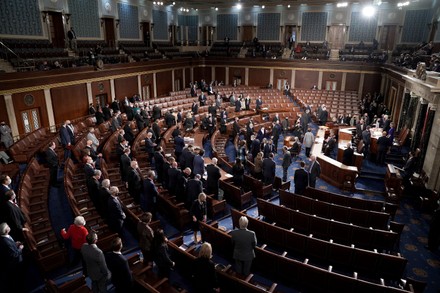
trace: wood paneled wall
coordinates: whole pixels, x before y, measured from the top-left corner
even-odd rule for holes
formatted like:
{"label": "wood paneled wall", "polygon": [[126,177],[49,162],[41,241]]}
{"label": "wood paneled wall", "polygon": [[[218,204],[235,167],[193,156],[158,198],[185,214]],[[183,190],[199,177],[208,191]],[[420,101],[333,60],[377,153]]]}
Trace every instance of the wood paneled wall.
{"label": "wood paneled wall", "polygon": [[314,85],[318,85],[319,76],[319,72],[317,71],[313,71],[297,70],[295,76],[295,88],[300,88],[309,89],[313,87]]}
{"label": "wood paneled wall", "polygon": [[363,89],[362,91],[364,95],[369,92],[372,94],[375,92],[380,92],[381,76],[380,74],[365,74],[364,77]]}
{"label": "wood paneled wall", "polygon": [[195,67],[193,71],[194,78],[193,82],[195,81],[199,81],[202,79],[209,83],[212,79],[212,76],[211,67]]}
{"label": "wood paneled wall", "polygon": [[0,122],[3,121],[7,124],[10,125],[9,118],[6,109],[6,105],[5,100],[3,95],[0,95],[0,109],[3,109],[0,112]]}
{"label": "wood paneled wall", "polygon": [[347,73],[346,76],[345,90],[348,91],[358,91],[359,87],[360,78],[360,74],[358,73]]}
{"label": "wood paneled wall", "polygon": [[235,67],[230,67],[229,72],[229,84],[232,85],[235,79],[240,78],[241,78],[241,84],[244,85],[245,83],[245,68]]}
{"label": "wood paneled wall", "polygon": [[67,119],[73,119],[81,117],[88,115],[88,99],[87,88],[86,84],[79,84],[66,87],[62,87],[56,88],[51,89],[52,104],[53,108],[55,123],[60,124]]}
{"label": "wood paneled wall", "polygon": [[[21,112],[27,110],[34,109],[34,108],[38,109],[40,117],[40,122],[42,127],[48,127],[49,125],[47,110],[44,95],[44,90],[36,90],[38,91],[33,91],[14,94],[13,93],[12,97],[17,123],[18,129],[20,134],[25,133],[23,122],[21,116]],[[34,103],[31,105],[27,105],[24,100],[24,97],[29,94],[34,97]]]}
{"label": "wood paneled wall", "polygon": [[120,100],[124,100],[125,96],[129,97],[139,93],[138,92],[138,83],[137,76],[130,76],[132,77],[120,78],[114,80],[115,86],[115,95],[116,99]]}
{"label": "wood paneled wall", "polygon": [[172,91],[172,72],[170,71],[166,71],[162,72],[158,72],[156,75],[156,82],[157,94],[158,96],[167,95]]}
{"label": "wood paneled wall", "polygon": [[343,73],[341,72],[334,72],[324,71],[322,77],[322,81],[321,88],[324,89],[326,88],[326,82],[328,81],[333,82],[337,82],[337,86],[336,90],[341,90],[342,81],[342,77]]}
{"label": "wood paneled wall", "polygon": [[263,69],[253,68],[249,70],[249,76],[248,81],[250,86],[259,86],[263,87],[268,85],[270,82],[270,69]]}
{"label": "wood paneled wall", "polygon": [[108,80],[104,80],[102,81],[96,82],[92,82],[91,84],[93,100],[93,103],[96,104],[96,96],[98,95],[107,94],[107,103],[111,103],[111,94],[110,81]]}
{"label": "wood paneled wall", "polygon": [[215,79],[219,82],[223,81],[224,83],[226,80],[226,68],[224,67],[215,67]]}

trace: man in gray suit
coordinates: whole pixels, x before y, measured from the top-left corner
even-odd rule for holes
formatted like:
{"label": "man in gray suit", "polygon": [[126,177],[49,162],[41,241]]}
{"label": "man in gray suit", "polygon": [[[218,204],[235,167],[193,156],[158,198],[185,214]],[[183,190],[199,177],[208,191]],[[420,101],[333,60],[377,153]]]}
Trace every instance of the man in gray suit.
{"label": "man in gray suit", "polygon": [[315,188],[316,184],[317,177],[319,177],[321,173],[321,168],[319,163],[316,159],[316,156],[312,155],[310,158],[309,177],[309,186]]}
{"label": "man in gray suit", "polygon": [[92,283],[92,289],[94,293],[107,293],[107,281],[110,277],[110,273],[107,267],[103,252],[98,248],[96,244],[98,238],[96,232],[91,232],[86,236],[87,243],[83,244],[81,251],[82,256],[85,264],[85,274],[91,279]]}
{"label": "man in gray suit", "polygon": [[247,217],[243,216],[239,220],[239,229],[237,230],[231,231],[233,250],[233,257],[235,261],[235,266],[236,272],[245,276],[249,276],[252,261],[255,257],[254,249],[257,243],[256,233],[247,229],[248,223]]}

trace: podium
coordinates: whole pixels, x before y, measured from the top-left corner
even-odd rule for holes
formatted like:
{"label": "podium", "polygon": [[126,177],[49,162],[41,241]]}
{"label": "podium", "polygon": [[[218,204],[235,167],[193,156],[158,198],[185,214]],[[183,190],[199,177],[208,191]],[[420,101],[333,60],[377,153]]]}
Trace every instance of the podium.
{"label": "podium", "polygon": [[403,188],[402,181],[402,177],[400,173],[399,168],[396,167],[392,164],[387,164],[387,170],[385,178],[386,198],[387,202],[399,203]]}

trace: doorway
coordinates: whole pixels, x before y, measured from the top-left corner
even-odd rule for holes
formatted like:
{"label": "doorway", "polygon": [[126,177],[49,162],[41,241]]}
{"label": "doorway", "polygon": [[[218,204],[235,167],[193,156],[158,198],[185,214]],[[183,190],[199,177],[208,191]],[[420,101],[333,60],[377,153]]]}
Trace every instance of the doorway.
{"label": "doorway", "polygon": [[295,45],[297,37],[297,30],[296,25],[286,25],[284,37],[285,46],[293,50],[295,47]]}
{"label": "doorway", "polygon": [[23,111],[21,111],[21,115],[20,115],[22,120],[24,133],[29,133],[40,128],[41,127],[40,118],[39,108],[32,108],[34,109],[30,109]]}
{"label": "doorway", "polygon": [[327,90],[336,91],[337,89],[337,81],[326,81],[326,84],[325,89]]}
{"label": "doorway", "polygon": [[242,26],[243,33],[242,37],[244,42],[252,42],[253,38],[253,26],[247,25],[243,25],[245,26]]}
{"label": "doorway", "polygon": [[108,97],[107,93],[103,94],[102,94],[95,96],[95,103],[101,106],[101,107],[105,106],[108,102]]}
{"label": "doorway", "polygon": [[63,19],[62,14],[61,12],[54,12],[50,11],[48,16],[49,22],[49,27],[50,39],[54,48],[65,48],[66,44],[66,35],[63,23]]}
{"label": "doorway", "polygon": [[150,93],[151,92],[150,89],[150,85],[145,85],[147,86],[143,86],[142,89],[143,99],[145,100],[149,100],[151,98]]}
{"label": "doorway", "polygon": [[108,47],[113,48],[115,48],[115,34],[114,19],[112,18],[103,18],[104,22],[104,29],[105,41]]}
{"label": "doorway", "polygon": [[286,79],[277,79],[277,90],[284,91],[284,86],[288,80]]}
{"label": "doorway", "polygon": [[328,38],[328,42],[331,50],[332,49],[343,49],[344,44],[346,36],[346,29],[345,25],[333,25],[329,27]]}
{"label": "doorway", "polygon": [[150,23],[148,22],[142,22],[143,39],[144,43],[147,47],[150,47],[151,36],[150,31]]}
{"label": "doorway", "polygon": [[395,25],[383,25],[382,29],[379,42],[381,50],[385,50],[392,51],[394,48],[396,36],[397,26]]}

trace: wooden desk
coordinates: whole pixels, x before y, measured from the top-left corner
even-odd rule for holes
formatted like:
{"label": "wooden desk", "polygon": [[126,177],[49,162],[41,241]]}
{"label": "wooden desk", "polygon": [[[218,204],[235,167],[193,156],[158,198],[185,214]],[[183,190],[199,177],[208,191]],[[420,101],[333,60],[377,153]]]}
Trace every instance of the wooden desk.
{"label": "wooden desk", "polygon": [[377,142],[378,138],[382,136],[383,128],[370,128],[371,137],[370,144],[370,154],[377,154]]}
{"label": "wooden desk", "polygon": [[[224,171],[223,169],[219,168],[220,169],[221,177],[219,180],[225,180],[232,177],[232,175]],[[205,166],[211,164],[212,162],[211,158],[208,157],[204,157]]]}
{"label": "wooden desk", "polygon": [[353,166],[347,166],[329,157],[324,155],[321,150],[323,145],[325,132],[328,127],[320,126],[318,132],[316,136],[315,143],[312,148],[311,154],[316,156],[317,159],[321,166],[321,174],[320,178],[333,185],[341,189],[347,189],[351,191],[355,190],[354,182],[358,174],[358,168]]}
{"label": "wooden desk", "polygon": [[[356,129],[355,127],[351,127],[347,128],[340,128],[338,134],[338,148],[337,161],[342,162],[343,157],[343,153],[346,148],[347,143],[352,141],[352,137],[353,137],[352,131]],[[363,158],[363,154],[356,152],[355,148],[353,160],[353,165],[357,167],[359,171],[360,170],[362,166]]]}

